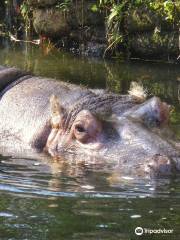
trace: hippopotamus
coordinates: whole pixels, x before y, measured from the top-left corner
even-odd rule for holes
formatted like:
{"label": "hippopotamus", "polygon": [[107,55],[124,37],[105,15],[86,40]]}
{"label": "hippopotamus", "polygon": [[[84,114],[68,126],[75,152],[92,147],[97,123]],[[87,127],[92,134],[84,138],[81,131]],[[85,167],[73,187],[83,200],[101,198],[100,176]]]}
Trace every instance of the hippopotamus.
{"label": "hippopotamus", "polygon": [[146,93],[142,87],[136,83],[133,83],[128,93],[124,95],[117,94],[101,89],[89,89],[85,87],[72,84],[53,79],[36,76],[13,67],[1,67],[0,68],[0,151],[10,148],[27,149],[28,152],[33,149],[39,152],[45,152],[54,158],[64,159],[73,161],[82,160],[91,163],[96,163],[99,159],[108,164],[113,163],[118,169],[120,174],[139,176],[167,176],[176,174],[180,169],[180,152],[179,143],[168,137],[166,133],[168,126],[170,111],[170,106],[155,96],[146,100]]}

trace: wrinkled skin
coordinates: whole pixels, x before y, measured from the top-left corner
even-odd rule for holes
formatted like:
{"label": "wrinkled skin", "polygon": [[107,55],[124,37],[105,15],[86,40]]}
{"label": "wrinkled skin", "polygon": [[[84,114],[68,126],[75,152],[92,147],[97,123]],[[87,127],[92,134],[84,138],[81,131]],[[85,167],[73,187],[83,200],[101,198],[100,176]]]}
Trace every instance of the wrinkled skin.
{"label": "wrinkled skin", "polygon": [[14,68],[2,68],[0,70],[0,79],[4,84],[1,90],[0,111],[0,129],[1,151],[5,148],[34,149],[46,152],[55,158],[62,158],[68,161],[82,161],[94,164],[100,161],[109,164],[117,169],[120,175],[145,176],[150,176],[154,177],[174,175],[180,170],[180,149],[177,147],[179,143],[175,143],[164,134],[168,127],[169,115],[170,107],[156,96],[144,102],[144,96],[126,95],[118,95],[107,92],[103,90],[89,90],[85,88],[53,80],[27,75]]}

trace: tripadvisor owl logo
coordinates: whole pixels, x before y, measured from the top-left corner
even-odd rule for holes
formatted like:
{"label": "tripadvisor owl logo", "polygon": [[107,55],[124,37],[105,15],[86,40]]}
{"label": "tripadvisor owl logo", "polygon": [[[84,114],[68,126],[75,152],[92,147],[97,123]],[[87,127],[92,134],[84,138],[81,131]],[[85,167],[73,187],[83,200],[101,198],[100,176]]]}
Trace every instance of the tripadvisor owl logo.
{"label": "tripadvisor owl logo", "polygon": [[135,234],[140,236],[141,235],[143,234],[143,228],[141,227],[136,227],[135,230]]}
{"label": "tripadvisor owl logo", "polygon": [[153,229],[138,227],[136,227],[135,230],[135,234],[141,236],[139,235],[148,234],[171,234],[175,231],[172,229],[164,229],[166,228],[160,229],[161,228],[157,229]]}

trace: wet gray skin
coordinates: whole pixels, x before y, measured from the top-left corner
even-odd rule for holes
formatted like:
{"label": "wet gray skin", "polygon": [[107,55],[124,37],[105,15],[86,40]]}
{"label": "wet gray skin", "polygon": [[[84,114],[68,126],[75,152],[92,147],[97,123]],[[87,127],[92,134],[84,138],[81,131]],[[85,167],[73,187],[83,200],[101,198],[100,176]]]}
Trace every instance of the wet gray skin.
{"label": "wet gray skin", "polygon": [[146,101],[140,96],[131,94],[124,95],[120,95],[109,93],[103,90],[93,90],[78,86],[49,79],[28,75],[15,68],[8,68],[0,67],[1,96],[0,103],[0,151],[4,152],[8,149],[12,149],[21,151],[34,149],[40,151],[45,151],[53,157],[70,161],[84,162],[90,164],[96,164],[99,162],[109,165],[117,171],[120,175],[124,175],[146,177],[156,177],[173,175],[179,172],[180,153],[179,144],[163,134],[168,129],[169,111],[169,106],[158,98],[154,97]]}

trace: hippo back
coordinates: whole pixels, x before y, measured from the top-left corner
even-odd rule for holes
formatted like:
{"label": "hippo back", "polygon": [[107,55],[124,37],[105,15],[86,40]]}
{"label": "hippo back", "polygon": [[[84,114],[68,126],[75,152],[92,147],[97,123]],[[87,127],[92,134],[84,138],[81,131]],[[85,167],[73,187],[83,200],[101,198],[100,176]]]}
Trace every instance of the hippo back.
{"label": "hippo back", "polygon": [[49,121],[50,117],[49,100],[51,95],[53,94],[57,95],[60,99],[62,105],[70,106],[78,99],[84,94],[88,91],[87,89],[77,86],[50,79],[26,75],[19,70],[12,68],[4,68],[0,67],[0,81],[2,78],[1,90],[0,109],[0,137],[1,145],[8,145],[8,143],[13,144],[26,144],[30,146],[34,146],[38,148],[42,148],[46,141],[50,130],[50,126]]}

